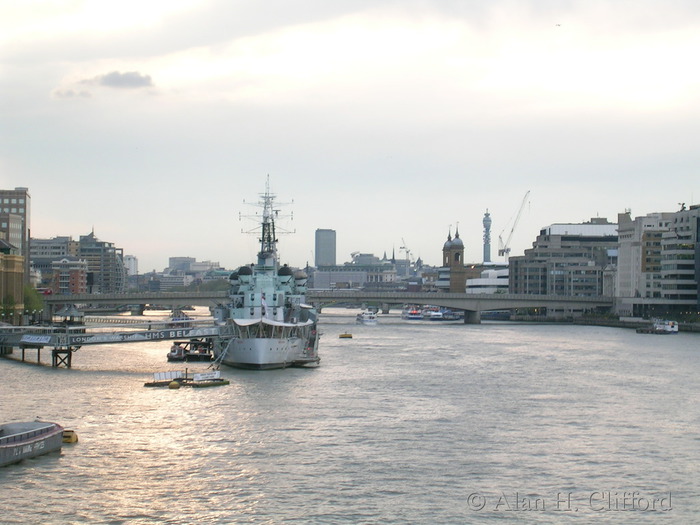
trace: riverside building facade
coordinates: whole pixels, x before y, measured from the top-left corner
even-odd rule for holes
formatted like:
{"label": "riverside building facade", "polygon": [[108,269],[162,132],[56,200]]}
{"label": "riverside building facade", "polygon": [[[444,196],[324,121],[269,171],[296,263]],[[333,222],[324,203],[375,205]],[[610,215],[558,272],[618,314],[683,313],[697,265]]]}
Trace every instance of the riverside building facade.
{"label": "riverside building facade", "polygon": [[698,231],[700,227],[700,204],[686,208],[684,204],[678,212],[654,213],[632,219],[629,212],[619,214],[620,234],[619,263],[616,276],[615,312],[620,316],[645,317],[697,315],[700,310],[700,245]]}
{"label": "riverside building facade", "polygon": [[613,290],[605,286],[607,270],[611,272],[617,262],[617,251],[618,245],[617,224],[610,223],[606,218],[594,218],[588,222],[577,224],[554,224],[542,229],[531,249],[526,250],[523,256],[509,257],[509,292],[520,294],[539,294],[573,296],[594,296],[611,295]]}
{"label": "riverside building facade", "polygon": [[17,187],[13,190],[0,190],[0,238],[3,238],[17,249],[18,255],[24,258],[23,263],[23,279],[24,283],[29,283],[29,258],[31,229],[30,222],[30,210],[31,198],[27,187]]}

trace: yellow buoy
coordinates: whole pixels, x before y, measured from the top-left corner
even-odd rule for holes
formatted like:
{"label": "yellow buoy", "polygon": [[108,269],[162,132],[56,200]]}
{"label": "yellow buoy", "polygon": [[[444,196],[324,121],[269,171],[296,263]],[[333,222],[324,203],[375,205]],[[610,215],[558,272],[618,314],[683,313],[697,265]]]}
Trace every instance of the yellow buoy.
{"label": "yellow buoy", "polygon": [[180,383],[176,381],[173,381],[169,383],[168,388],[171,389],[179,389],[181,385],[180,384]]}
{"label": "yellow buoy", "polygon": [[63,443],[74,443],[78,442],[78,437],[76,432],[72,430],[64,430],[62,435],[62,439]]}

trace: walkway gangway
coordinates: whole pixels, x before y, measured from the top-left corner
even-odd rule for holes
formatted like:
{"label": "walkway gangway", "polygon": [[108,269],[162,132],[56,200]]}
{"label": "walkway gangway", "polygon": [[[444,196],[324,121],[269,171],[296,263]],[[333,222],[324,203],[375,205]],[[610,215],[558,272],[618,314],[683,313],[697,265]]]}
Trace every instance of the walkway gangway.
{"label": "walkway gangway", "polygon": [[52,347],[52,366],[57,367],[63,365],[70,368],[73,353],[83,346],[120,343],[118,344],[179,339],[195,339],[220,337],[223,327],[208,320],[169,321],[153,321],[130,325],[129,329],[106,324],[62,325],[19,327],[0,329],[0,354],[9,354],[15,348],[21,349],[23,362],[26,349],[35,349],[39,352],[45,347]]}

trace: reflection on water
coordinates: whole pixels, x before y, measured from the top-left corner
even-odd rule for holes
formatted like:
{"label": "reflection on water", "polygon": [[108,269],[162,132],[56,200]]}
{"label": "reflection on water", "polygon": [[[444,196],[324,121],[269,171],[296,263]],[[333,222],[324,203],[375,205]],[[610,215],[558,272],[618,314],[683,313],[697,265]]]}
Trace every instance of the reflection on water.
{"label": "reflection on water", "polygon": [[[3,420],[45,418],[77,430],[81,441],[56,454],[0,469],[0,479],[13,495],[1,502],[2,523],[472,523],[523,520],[560,524],[565,500],[575,502],[582,520],[619,523],[691,522],[699,510],[698,452],[700,411],[697,405],[700,337],[684,334],[659,338],[611,328],[491,323],[478,326],[417,321],[381,316],[378,326],[356,326],[353,311],[328,310],[322,315],[321,367],[258,372],[223,368],[222,373],[232,384],[219,388],[174,390],[142,387],[154,371],[207,368],[208,363],[167,363],[168,342],[83,347],[74,355],[74,368],[57,370],[0,359]],[[601,510],[593,492],[637,492],[647,499],[673,491],[672,511]],[[521,518],[505,511],[507,503],[539,501],[545,506]],[[339,333],[353,332],[353,339],[338,339]]]}

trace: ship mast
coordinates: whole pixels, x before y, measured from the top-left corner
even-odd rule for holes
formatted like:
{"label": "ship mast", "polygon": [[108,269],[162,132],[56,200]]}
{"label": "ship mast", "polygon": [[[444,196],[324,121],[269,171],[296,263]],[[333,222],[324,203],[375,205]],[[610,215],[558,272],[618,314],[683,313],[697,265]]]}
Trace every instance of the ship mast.
{"label": "ship mast", "polygon": [[276,212],[272,207],[275,195],[270,192],[269,181],[269,174],[266,183],[265,193],[261,195],[261,204],[263,207],[263,214],[261,226],[262,228],[260,240],[261,246],[258,256],[258,266],[263,267],[275,267],[277,262],[277,239],[275,235],[275,229],[274,216]]}
{"label": "ship mast", "polygon": [[[275,220],[281,217],[278,209],[273,208],[273,203],[276,197],[270,190],[269,174],[266,181],[265,192],[261,194],[259,201],[255,205],[262,208],[262,217],[256,213],[255,216],[246,216],[250,219],[255,219],[258,224],[256,228],[244,233],[260,233],[259,241],[260,243],[260,248],[257,265],[258,269],[276,270],[278,265],[277,238],[277,228],[275,224]],[[282,233],[292,233],[283,230]],[[239,218],[244,217],[240,214]]]}

